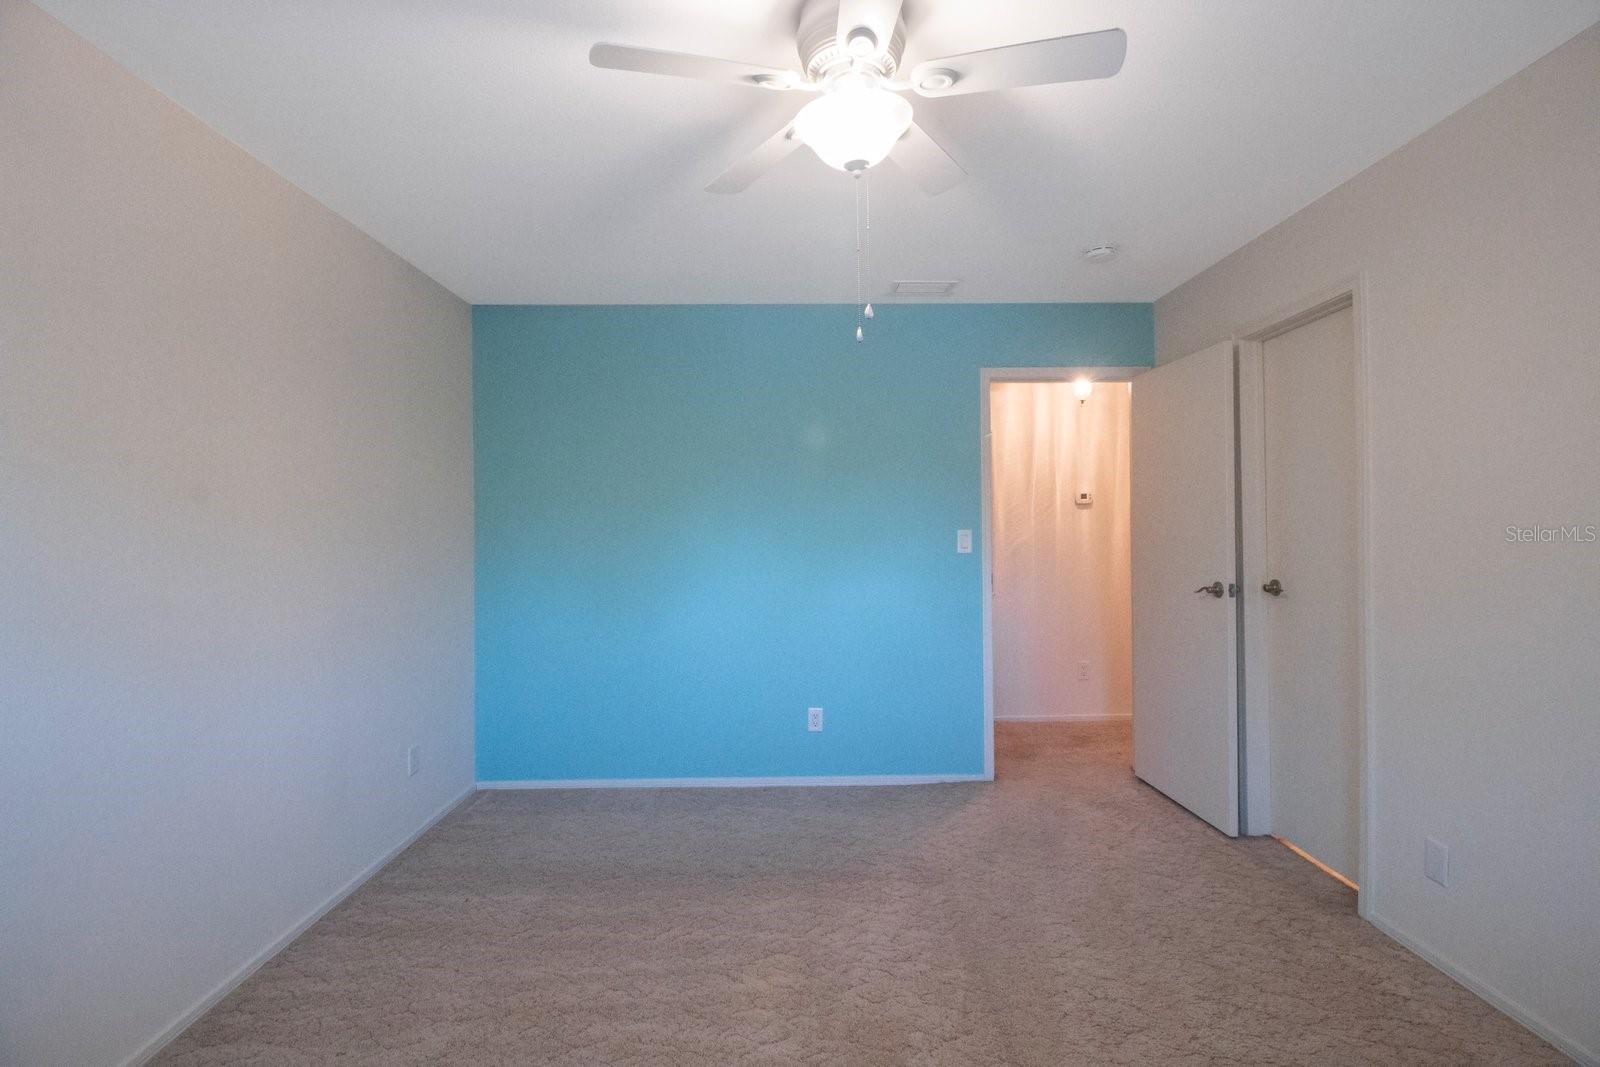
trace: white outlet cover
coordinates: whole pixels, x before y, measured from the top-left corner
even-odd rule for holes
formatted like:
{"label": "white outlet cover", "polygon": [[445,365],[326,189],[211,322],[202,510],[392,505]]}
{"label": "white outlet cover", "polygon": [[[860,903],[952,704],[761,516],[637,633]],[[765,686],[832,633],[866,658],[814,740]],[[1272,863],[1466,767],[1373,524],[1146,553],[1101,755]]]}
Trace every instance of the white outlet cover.
{"label": "white outlet cover", "polygon": [[807,727],[809,731],[815,732],[823,730],[824,726],[824,709],[820,707],[812,707],[808,708],[807,721]]}
{"label": "white outlet cover", "polygon": [[1424,872],[1426,877],[1442,886],[1449,887],[1449,877],[1448,846],[1435,838],[1430,837],[1425,840]]}

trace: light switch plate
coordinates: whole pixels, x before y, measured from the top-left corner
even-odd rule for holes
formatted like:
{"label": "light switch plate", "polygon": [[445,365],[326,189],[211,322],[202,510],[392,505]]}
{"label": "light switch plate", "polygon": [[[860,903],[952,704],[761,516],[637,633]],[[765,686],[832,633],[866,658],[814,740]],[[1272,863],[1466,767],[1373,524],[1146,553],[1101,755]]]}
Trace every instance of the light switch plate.
{"label": "light switch plate", "polygon": [[972,551],[972,531],[969,529],[957,529],[956,546],[956,551],[960,554],[970,554]]}

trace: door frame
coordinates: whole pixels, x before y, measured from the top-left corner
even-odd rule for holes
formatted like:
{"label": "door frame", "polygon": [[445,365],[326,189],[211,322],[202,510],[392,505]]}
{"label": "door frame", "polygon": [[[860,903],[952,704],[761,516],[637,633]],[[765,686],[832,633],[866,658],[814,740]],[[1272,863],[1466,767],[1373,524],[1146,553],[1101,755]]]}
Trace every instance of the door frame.
{"label": "door frame", "polygon": [[[1265,535],[1264,398],[1262,394],[1263,345],[1269,339],[1348,307],[1353,317],[1352,372],[1355,376],[1357,473],[1357,629],[1355,649],[1358,660],[1358,771],[1360,816],[1359,823],[1357,912],[1370,920],[1376,865],[1372,860],[1374,805],[1371,711],[1373,705],[1372,590],[1371,526],[1372,468],[1367,280],[1364,273],[1288,305],[1236,331],[1241,371],[1240,430],[1242,536],[1246,573],[1242,581],[1246,589],[1254,589],[1263,576]],[[1259,810],[1256,795],[1251,797],[1250,811],[1266,813],[1258,828],[1253,817],[1249,833],[1270,832],[1270,752],[1268,734],[1271,712],[1265,682],[1265,635],[1259,611],[1251,613],[1242,596],[1244,684],[1250,694],[1250,709],[1264,709],[1265,715],[1246,716],[1246,746],[1250,764],[1266,768],[1266,774],[1251,774],[1266,795]]]}
{"label": "door frame", "polygon": [[1105,366],[1011,367],[980,368],[980,415],[981,525],[979,533],[982,590],[981,595],[983,658],[984,764],[983,779],[993,781],[995,774],[995,738],[993,620],[993,564],[991,542],[993,506],[990,386],[994,382],[1065,383],[1086,376],[1097,382],[1130,382],[1139,374],[1152,368],[1145,366]]}

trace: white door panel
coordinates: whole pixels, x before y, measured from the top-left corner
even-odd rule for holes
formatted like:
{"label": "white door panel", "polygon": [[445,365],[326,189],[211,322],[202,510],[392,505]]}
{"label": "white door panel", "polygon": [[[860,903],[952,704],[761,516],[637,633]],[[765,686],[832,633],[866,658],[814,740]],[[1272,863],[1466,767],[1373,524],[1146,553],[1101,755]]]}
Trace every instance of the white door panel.
{"label": "white door panel", "polygon": [[[1239,833],[1236,599],[1227,592],[1236,575],[1234,349],[1231,341],[1143,373],[1133,383],[1131,450],[1131,501],[1134,695],[1134,769],[1137,776],[1231,837]],[[1219,598],[1196,589],[1220,581],[1226,593]]]}
{"label": "white door panel", "polygon": [[1359,659],[1358,652],[1359,482],[1353,312],[1347,307],[1264,342],[1262,349],[1266,544],[1265,576],[1282,584],[1278,597],[1251,588],[1250,611],[1260,611],[1266,646],[1273,832],[1349,878],[1357,878],[1359,846]]}

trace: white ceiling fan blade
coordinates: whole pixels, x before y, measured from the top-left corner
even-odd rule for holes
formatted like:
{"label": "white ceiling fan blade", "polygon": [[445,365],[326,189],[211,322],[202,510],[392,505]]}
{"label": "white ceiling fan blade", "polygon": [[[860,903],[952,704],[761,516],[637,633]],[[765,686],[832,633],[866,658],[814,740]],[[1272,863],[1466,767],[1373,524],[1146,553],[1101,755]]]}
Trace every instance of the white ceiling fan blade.
{"label": "white ceiling fan blade", "polygon": [[798,88],[802,79],[796,72],[710,57],[597,42],[591,49],[589,55],[591,64],[596,67],[774,88]]}
{"label": "white ceiling fan blade", "polygon": [[[1126,53],[1127,37],[1121,28],[1047,39],[930,60],[918,64],[911,73],[910,83],[920,95],[935,97],[1110,77],[1120,70]],[[943,84],[943,77],[952,79],[948,85]]]}
{"label": "white ceiling fan blade", "polygon": [[[849,54],[870,57],[879,55],[889,47],[900,14],[901,0],[839,0],[836,36],[837,43]],[[873,36],[873,48],[858,53],[851,50],[849,40],[850,32],[864,26]]]}
{"label": "white ceiling fan blade", "polygon": [[938,195],[965,180],[966,172],[918,125],[914,122],[891,150],[889,158],[909,175],[930,195]]}
{"label": "white ceiling fan blade", "polygon": [[740,192],[802,144],[793,134],[793,125],[786,125],[745,157],[731,166],[706,187],[708,192],[726,194]]}

